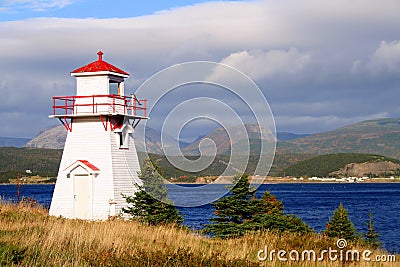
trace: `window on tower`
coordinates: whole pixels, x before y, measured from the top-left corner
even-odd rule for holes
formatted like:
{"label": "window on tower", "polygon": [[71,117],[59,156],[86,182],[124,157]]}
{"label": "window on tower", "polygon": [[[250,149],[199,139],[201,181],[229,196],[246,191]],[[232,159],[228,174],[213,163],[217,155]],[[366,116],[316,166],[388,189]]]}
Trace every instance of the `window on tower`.
{"label": "window on tower", "polygon": [[123,131],[118,133],[118,140],[119,138],[118,143],[120,144],[118,144],[120,149],[129,149],[129,134]]}
{"label": "window on tower", "polygon": [[120,94],[120,83],[116,82],[110,81],[109,86],[109,94],[121,95]]}
{"label": "window on tower", "polygon": [[117,129],[115,130],[117,145],[119,149],[129,149],[129,136],[132,132],[132,131],[129,126],[124,125],[121,129]]}

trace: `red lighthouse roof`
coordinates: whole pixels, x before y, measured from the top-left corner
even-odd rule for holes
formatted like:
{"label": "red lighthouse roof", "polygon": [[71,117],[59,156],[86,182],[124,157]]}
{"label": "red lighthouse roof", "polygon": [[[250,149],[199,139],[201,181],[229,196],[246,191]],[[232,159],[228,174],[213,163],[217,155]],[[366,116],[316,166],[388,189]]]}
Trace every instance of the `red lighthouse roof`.
{"label": "red lighthouse roof", "polygon": [[100,51],[96,54],[98,54],[98,60],[88,64],[84,66],[72,71],[71,73],[75,73],[94,72],[99,72],[106,71],[113,72],[125,75],[129,75],[130,74],[120,69],[105,61],[103,61],[102,57],[104,53]]}
{"label": "red lighthouse roof", "polygon": [[64,171],[68,171],[70,172],[79,166],[80,166],[88,170],[89,171],[98,172],[101,170],[94,165],[89,162],[90,161],[84,160],[78,160],[66,168],[65,167]]}

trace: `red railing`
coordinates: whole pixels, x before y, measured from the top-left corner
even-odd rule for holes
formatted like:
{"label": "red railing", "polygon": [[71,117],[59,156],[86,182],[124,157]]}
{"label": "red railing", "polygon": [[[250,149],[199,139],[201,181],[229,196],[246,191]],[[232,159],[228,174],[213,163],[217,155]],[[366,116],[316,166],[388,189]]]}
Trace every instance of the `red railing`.
{"label": "red railing", "polygon": [[142,117],[146,117],[146,99],[141,100],[137,99],[134,95],[130,97],[117,95],[111,94],[113,95],[102,95],[80,96],[53,96],[53,115],[62,115],[66,116],[70,115],[91,114],[124,114]]}

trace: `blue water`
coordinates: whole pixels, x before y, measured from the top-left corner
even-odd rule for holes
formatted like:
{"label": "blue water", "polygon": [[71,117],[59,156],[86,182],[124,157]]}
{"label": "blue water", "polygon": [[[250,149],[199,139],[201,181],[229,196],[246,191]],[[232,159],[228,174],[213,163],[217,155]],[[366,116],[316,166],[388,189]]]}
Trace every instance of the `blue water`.
{"label": "blue water", "polygon": [[[371,184],[367,183],[347,184],[326,184],[275,184],[261,185],[258,190],[258,197],[268,190],[279,199],[283,201],[285,212],[289,214],[294,214],[301,218],[308,224],[318,232],[325,230],[325,224],[332,215],[334,210],[338,207],[340,202],[349,210],[349,215],[357,230],[362,231],[366,231],[367,229],[365,224],[368,220],[370,211],[372,211],[376,229],[380,235],[380,239],[386,249],[390,252],[400,252],[400,183],[391,183]],[[202,228],[202,225],[208,223],[208,219],[213,215],[212,210],[212,206],[208,204],[199,207],[187,208],[179,207],[180,212],[184,215],[184,224],[192,228],[198,229]],[[21,190],[21,195],[33,198],[48,208],[50,205],[54,185],[22,185]],[[16,201],[17,185],[0,185],[0,196],[5,200]],[[182,203],[182,198],[189,202],[193,195],[183,195],[175,190],[170,193],[170,198]],[[224,185],[213,185],[217,191],[224,189]]]}

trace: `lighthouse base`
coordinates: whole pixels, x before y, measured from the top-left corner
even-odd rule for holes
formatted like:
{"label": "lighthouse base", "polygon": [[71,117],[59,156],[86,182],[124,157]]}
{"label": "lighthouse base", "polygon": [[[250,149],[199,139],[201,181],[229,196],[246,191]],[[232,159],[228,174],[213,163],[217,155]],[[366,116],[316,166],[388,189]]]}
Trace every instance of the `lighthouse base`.
{"label": "lighthouse base", "polygon": [[72,131],[68,133],[57,178],[49,213],[50,215],[89,220],[105,220],[113,216],[122,215],[122,208],[127,205],[121,194],[133,196],[141,182],[138,176],[140,167],[133,137],[133,128],[127,120],[121,128],[112,130],[105,128],[100,117],[85,117],[83,118],[74,118]]}

